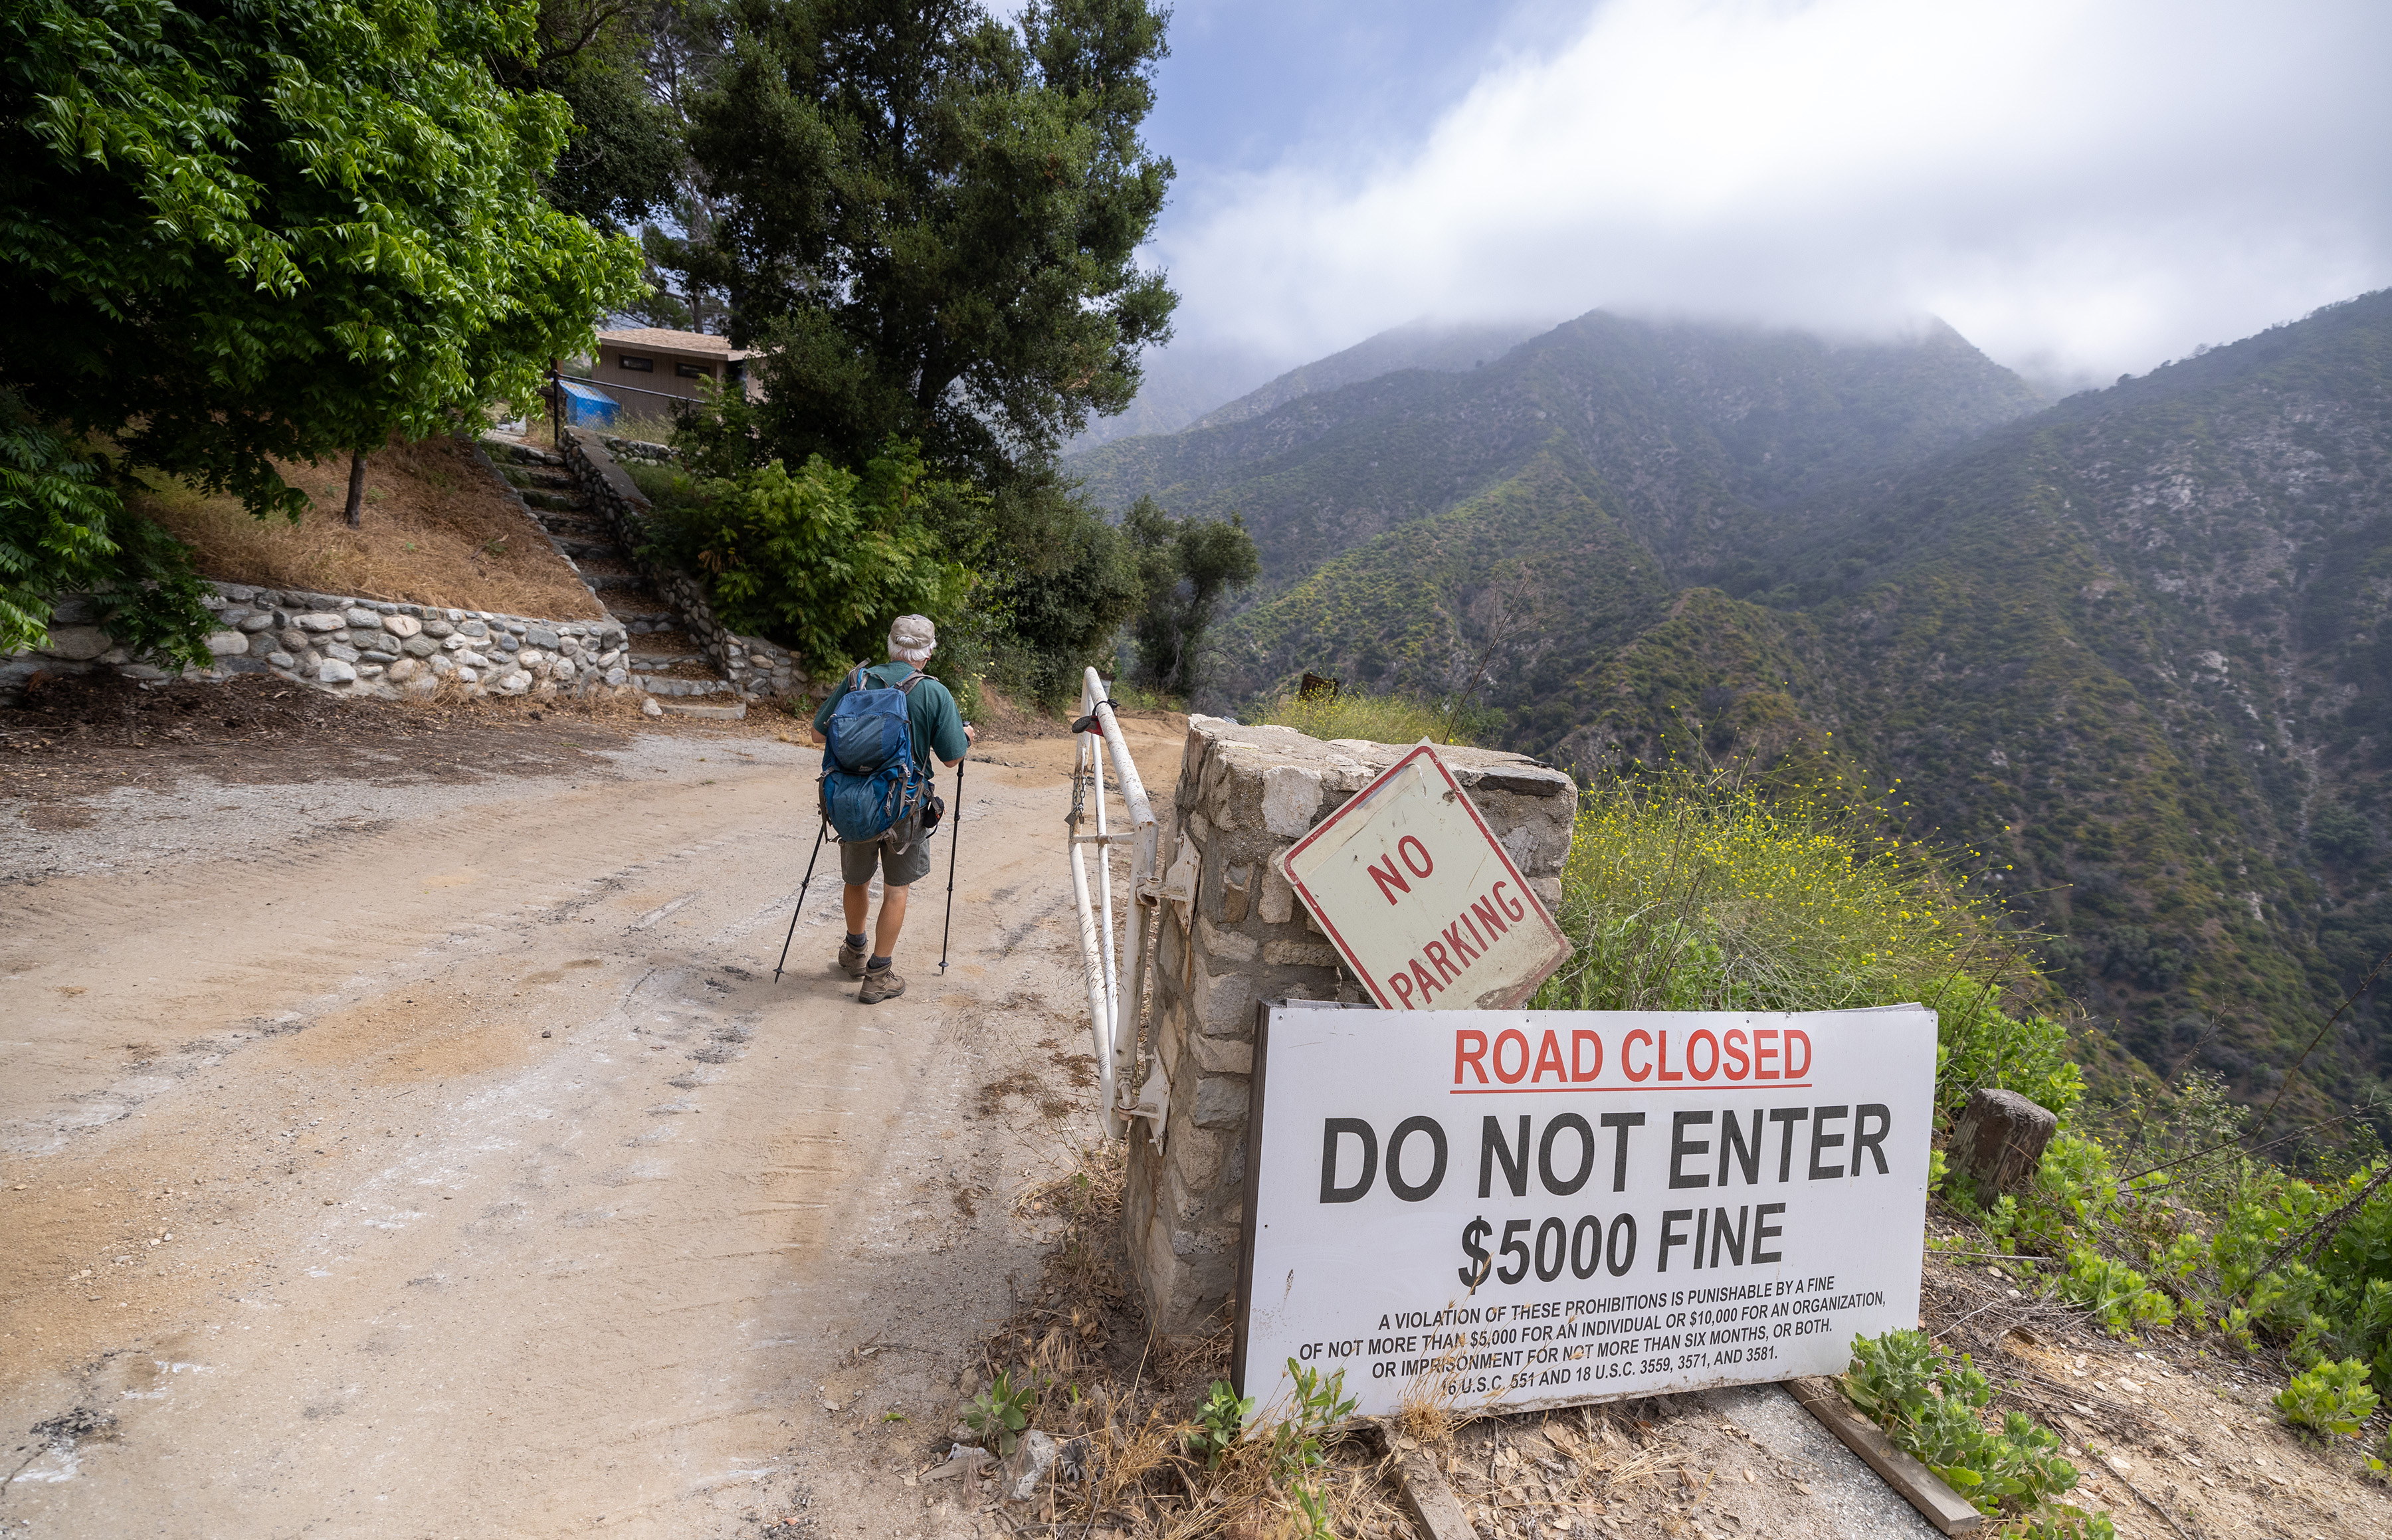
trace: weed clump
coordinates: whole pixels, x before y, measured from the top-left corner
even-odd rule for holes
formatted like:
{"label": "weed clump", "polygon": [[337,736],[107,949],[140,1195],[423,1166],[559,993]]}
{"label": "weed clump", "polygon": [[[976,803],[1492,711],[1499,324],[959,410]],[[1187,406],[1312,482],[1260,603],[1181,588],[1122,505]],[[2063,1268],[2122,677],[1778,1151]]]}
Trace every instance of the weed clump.
{"label": "weed clump", "polygon": [[1278,698],[1253,718],[1258,724],[1288,727],[1320,740],[1349,739],[1373,743],[1410,744],[1426,739],[1437,744],[1476,744],[1492,723],[1491,714],[1403,695],[1374,695],[1353,690],[1341,690],[1306,698],[1295,693]]}

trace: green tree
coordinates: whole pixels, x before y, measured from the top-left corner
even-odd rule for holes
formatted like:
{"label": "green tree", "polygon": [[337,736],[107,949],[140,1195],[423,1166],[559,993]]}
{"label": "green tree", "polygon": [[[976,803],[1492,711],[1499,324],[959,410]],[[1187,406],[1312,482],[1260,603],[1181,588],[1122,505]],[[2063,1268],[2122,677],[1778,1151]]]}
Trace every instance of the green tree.
{"label": "green tree", "polygon": [[277,0],[184,8],[162,0],[6,0],[0,24],[0,288],[11,318],[0,368],[35,419],[115,438],[127,459],[239,494],[254,511],[297,512],[306,502],[267,462],[353,450],[350,515],[355,522],[362,454],[396,433],[422,437],[494,397],[530,398],[545,359],[586,344],[595,317],[639,295],[639,251],[549,204],[540,187],[568,135],[567,107],[552,93],[505,91],[487,61],[524,56],[537,24],[536,0]]}
{"label": "green tree", "polygon": [[1229,519],[1175,519],[1149,497],[1141,497],[1124,518],[1123,528],[1137,559],[1142,602],[1132,628],[1140,678],[1157,691],[1187,698],[1200,686],[1199,665],[1202,640],[1227,593],[1249,586],[1260,574],[1258,550],[1241,516],[1233,512]]}
{"label": "green tree", "polygon": [[982,603],[1000,631],[998,662],[1010,685],[1043,702],[1059,705],[1076,697],[1084,667],[1108,662],[1122,626],[1140,602],[1143,589],[1135,555],[1121,531],[1050,471],[1023,476],[1003,485],[989,503],[985,542],[976,558],[987,575]]}
{"label": "green tree", "polygon": [[521,55],[500,54],[491,59],[492,71],[512,89],[552,92],[567,104],[572,119],[567,139],[544,184],[552,205],[608,230],[632,227],[676,204],[687,162],[682,122],[670,100],[649,86],[649,60],[704,11],[672,0],[540,0],[532,46]]}
{"label": "green tree", "polygon": [[14,394],[0,389],[0,654],[38,647],[47,635],[54,594],[75,591],[91,596],[112,637],[135,651],[183,662],[202,662],[209,654],[198,639],[207,623],[202,581],[191,572],[183,548],[155,524],[126,513],[107,480],[105,465],[74,448],[28,415]]}
{"label": "green tree", "polygon": [[1166,341],[1175,295],[1135,259],[1160,210],[1173,168],[1147,152],[1138,132],[1153,101],[1152,69],[1164,55],[1164,16],[1141,0],[1031,0],[1016,30],[968,0],[731,0],[731,59],[692,112],[691,153],[717,201],[696,271],[730,295],[732,338],[768,350],[758,369],[769,397],[758,419],[771,457],[855,464],[891,435],[918,439],[933,464],[994,485],[1038,465],[1094,414],[1124,410],[1139,384],[1138,350]]}

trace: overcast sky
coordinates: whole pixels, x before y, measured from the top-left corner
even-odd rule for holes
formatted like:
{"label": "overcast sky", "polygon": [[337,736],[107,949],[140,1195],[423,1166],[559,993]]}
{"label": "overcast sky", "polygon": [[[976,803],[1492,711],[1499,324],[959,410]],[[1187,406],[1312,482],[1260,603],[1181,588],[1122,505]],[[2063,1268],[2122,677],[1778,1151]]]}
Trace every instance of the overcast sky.
{"label": "overcast sky", "polygon": [[2392,0],[1822,1],[1560,0],[1178,0],[1149,143],[1176,161],[1180,179],[1150,252],[1181,293],[1180,346],[1289,367],[1418,316],[1568,317],[1598,305],[1876,332],[1937,314],[1998,359],[2049,382],[2102,382],[2392,281]]}

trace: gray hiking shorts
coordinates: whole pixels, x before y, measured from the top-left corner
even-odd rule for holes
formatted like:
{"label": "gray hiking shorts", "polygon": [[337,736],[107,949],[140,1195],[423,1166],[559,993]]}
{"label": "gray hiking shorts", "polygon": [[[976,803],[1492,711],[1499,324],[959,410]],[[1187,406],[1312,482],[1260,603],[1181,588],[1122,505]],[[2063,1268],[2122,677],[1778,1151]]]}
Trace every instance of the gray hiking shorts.
{"label": "gray hiking shorts", "polygon": [[852,886],[869,884],[878,865],[885,887],[906,887],[928,874],[931,866],[930,848],[916,816],[903,820],[878,841],[839,844],[843,881]]}

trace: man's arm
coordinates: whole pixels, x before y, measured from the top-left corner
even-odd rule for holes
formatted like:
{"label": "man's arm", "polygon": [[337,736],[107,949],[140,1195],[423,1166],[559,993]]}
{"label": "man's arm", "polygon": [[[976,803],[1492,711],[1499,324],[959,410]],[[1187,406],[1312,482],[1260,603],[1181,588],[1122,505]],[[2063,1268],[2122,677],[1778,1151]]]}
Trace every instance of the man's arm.
{"label": "man's arm", "polygon": [[937,692],[930,702],[930,745],[933,754],[950,768],[964,758],[976,736],[974,730],[963,722],[951,692],[939,681],[928,680],[925,687]]}
{"label": "man's arm", "polygon": [[[972,724],[964,723],[961,731],[967,745],[976,741],[976,731]],[[962,756],[958,755],[957,758],[942,760],[950,768],[954,768],[961,762]]]}

